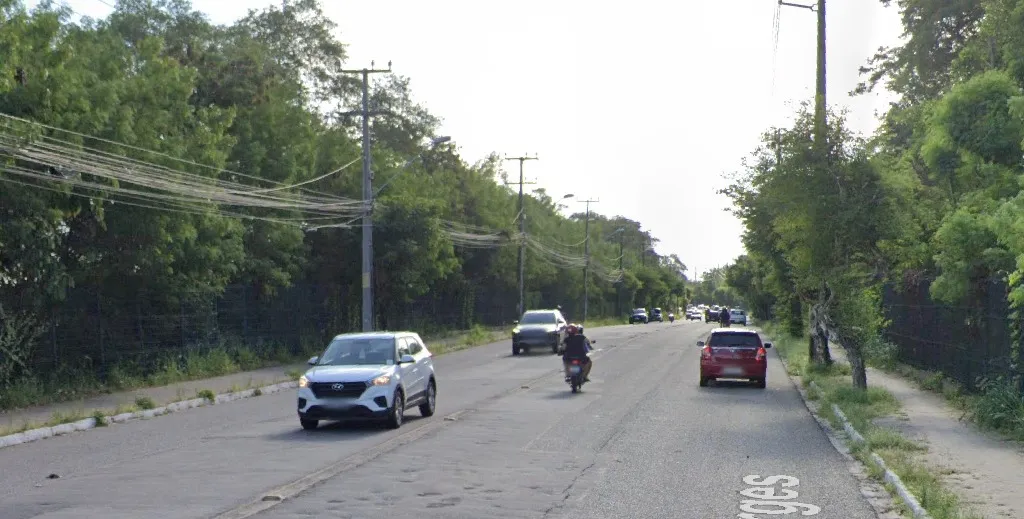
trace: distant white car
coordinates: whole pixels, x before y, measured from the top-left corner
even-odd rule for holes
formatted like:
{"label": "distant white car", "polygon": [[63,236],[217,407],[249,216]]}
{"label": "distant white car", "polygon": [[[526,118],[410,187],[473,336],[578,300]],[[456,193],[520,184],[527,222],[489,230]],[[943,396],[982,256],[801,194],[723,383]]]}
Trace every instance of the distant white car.
{"label": "distant white car", "polygon": [[730,324],[740,324],[746,326],[748,323],[748,317],[744,310],[736,309],[730,309]]}
{"label": "distant white car", "polygon": [[428,417],[435,413],[437,387],[431,354],[418,334],[410,332],[372,332],[336,335],[321,356],[309,358],[310,369],[299,379],[298,400],[298,414],[301,426],[305,429],[315,429],[321,420],[364,419],[382,419],[392,428],[399,428],[404,421],[405,410],[418,405],[421,416]]}

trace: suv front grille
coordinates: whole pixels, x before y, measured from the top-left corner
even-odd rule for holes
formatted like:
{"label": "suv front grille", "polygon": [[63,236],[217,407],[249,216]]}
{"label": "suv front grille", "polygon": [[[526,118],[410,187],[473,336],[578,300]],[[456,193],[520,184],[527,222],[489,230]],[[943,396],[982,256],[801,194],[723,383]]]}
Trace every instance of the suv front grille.
{"label": "suv front grille", "polygon": [[368,387],[368,383],[364,382],[349,382],[343,383],[321,382],[315,382],[310,385],[310,389],[317,398],[344,397],[359,397]]}

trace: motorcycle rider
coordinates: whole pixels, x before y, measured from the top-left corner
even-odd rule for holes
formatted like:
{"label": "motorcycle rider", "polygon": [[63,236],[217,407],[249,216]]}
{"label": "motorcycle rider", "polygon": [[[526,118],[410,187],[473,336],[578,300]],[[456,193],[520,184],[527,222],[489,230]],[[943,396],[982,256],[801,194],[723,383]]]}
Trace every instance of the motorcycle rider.
{"label": "motorcycle rider", "polygon": [[589,357],[588,354],[592,349],[589,339],[583,335],[577,325],[573,324],[566,329],[568,334],[565,340],[565,348],[562,359],[565,371],[566,381],[570,378],[569,370],[572,360],[577,359],[582,360],[582,375],[585,382],[589,382],[589,374],[592,368],[593,362]]}
{"label": "motorcycle rider", "polygon": [[723,306],[720,313],[720,322],[722,326],[730,326],[730,311],[728,307]]}

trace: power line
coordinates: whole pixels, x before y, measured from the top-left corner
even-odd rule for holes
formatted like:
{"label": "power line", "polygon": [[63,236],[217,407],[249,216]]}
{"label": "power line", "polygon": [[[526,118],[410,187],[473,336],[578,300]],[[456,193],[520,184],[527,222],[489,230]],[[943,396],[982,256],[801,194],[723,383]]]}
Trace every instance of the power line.
{"label": "power line", "polygon": [[519,232],[521,236],[517,268],[518,272],[518,289],[519,295],[518,314],[521,315],[525,312],[525,274],[526,228],[525,224],[526,220],[524,200],[524,185],[535,184],[534,182],[525,182],[524,177],[524,162],[528,160],[539,160],[536,154],[532,157],[527,156],[511,157],[505,157],[504,161],[515,160],[519,161],[519,181],[516,183],[510,183],[506,182],[506,185],[518,185],[519,189],[518,202],[518,206]]}

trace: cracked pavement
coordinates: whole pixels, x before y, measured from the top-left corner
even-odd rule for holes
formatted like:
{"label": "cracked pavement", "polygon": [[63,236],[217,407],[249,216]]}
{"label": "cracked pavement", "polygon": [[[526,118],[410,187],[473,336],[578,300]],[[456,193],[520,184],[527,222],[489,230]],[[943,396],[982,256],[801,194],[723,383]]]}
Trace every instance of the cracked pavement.
{"label": "cracked pavement", "polygon": [[[4,519],[158,519],[201,519],[238,509],[274,490],[336,465],[345,469],[305,491],[253,516],[261,519],[324,518],[635,518],[712,519],[739,517],[745,475],[786,475],[800,479],[795,500],[822,508],[815,518],[865,519],[874,517],[847,465],[811,417],[772,351],[767,390],[741,386],[698,388],[699,349],[693,344],[713,327],[703,323],[658,324],[596,328],[588,333],[598,340],[592,379],[581,394],[572,394],[562,378],[559,358],[543,352],[512,358],[508,340],[436,358],[439,385],[437,416],[422,420],[414,409],[400,431],[387,431],[371,425],[343,426],[329,424],[311,432],[299,429],[293,392],[262,396],[0,449],[0,516]],[[424,436],[390,450],[384,447],[411,434]],[[773,517],[763,512],[745,519]],[[361,454],[370,461],[350,462]]]}
{"label": "cracked pavement", "polygon": [[[499,399],[461,417],[456,423],[322,484],[257,516],[262,519],[414,517],[423,518],[672,518],[713,519],[739,516],[745,475],[787,475],[800,479],[795,500],[822,508],[815,518],[867,519],[876,517],[864,498],[844,459],[836,452],[808,412],[774,354],[767,391],[736,384],[700,389],[697,384],[699,350],[693,343],[712,327],[701,323],[680,323],[618,346],[599,339],[592,382],[574,396],[558,374],[526,390]],[[773,517],[762,513],[750,517]]]}

